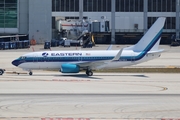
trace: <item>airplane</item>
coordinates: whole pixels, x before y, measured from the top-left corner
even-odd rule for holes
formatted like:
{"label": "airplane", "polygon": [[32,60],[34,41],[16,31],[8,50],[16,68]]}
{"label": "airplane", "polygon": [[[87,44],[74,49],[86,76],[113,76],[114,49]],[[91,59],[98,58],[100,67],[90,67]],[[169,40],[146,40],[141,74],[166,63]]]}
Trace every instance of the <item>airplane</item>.
{"label": "airplane", "polygon": [[132,46],[120,49],[121,50],[109,50],[109,48],[106,50],[83,51],[47,51],[33,52],[23,55],[16,59],[12,61],[13,65],[21,68],[24,70],[29,71],[29,75],[33,74],[32,70],[58,70],[62,73],[78,73],[83,70],[85,70],[88,76],[92,76],[93,74],[92,70],[103,69],[110,69],[123,67],[137,64],[151,60],[160,57],[161,54],[163,50],[162,49],[158,49],[160,42],[163,29],[166,18],[164,17],[159,17],[156,21],[151,27],[139,41],[139,42]]}

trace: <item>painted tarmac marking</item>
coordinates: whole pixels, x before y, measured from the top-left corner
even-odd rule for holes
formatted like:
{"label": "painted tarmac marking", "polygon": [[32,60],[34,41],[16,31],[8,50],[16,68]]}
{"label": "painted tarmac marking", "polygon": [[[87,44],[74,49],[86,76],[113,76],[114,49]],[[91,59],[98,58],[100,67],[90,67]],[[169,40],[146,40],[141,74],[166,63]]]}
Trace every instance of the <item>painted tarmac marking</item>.
{"label": "painted tarmac marking", "polygon": [[92,81],[90,80],[84,80],[72,79],[52,79],[52,81],[56,81],[65,82],[83,82]]}

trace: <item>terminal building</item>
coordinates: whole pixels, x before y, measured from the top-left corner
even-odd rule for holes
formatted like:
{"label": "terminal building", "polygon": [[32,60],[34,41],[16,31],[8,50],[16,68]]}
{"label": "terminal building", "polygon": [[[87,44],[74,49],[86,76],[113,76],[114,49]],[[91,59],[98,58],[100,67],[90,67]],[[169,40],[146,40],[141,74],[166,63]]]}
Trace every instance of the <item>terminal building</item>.
{"label": "terminal building", "polygon": [[56,26],[57,21],[60,19],[69,20],[67,19],[76,20],[100,20],[105,17],[109,22],[109,32],[96,32],[94,38],[96,43],[100,43],[107,44],[112,43],[129,44],[133,44],[137,42],[158,17],[162,16],[167,18],[164,28],[161,43],[165,44],[169,44],[171,41],[171,39],[179,38],[180,26],[179,20],[180,6],[180,0],[0,0],[0,35],[9,35],[24,34],[28,35],[28,40],[35,39],[38,43],[42,43],[45,41],[49,41],[52,39],[59,39]]}

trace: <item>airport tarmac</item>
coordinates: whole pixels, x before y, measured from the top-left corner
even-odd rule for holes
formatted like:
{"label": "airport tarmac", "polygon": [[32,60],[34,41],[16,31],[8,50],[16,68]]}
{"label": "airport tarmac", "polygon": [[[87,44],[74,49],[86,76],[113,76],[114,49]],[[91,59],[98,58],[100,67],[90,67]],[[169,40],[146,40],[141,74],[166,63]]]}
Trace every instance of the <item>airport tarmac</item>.
{"label": "airport tarmac", "polygon": [[[21,75],[6,73],[0,77],[0,120],[22,120],[43,120],[47,119],[50,120],[64,118],[75,118],[79,120],[84,120],[87,118],[88,120],[99,119],[103,120],[122,119],[160,119],[164,118],[168,119],[172,118],[176,119],[180,118],[180,74],[160,73],[98,73],[94,72],[94,75],[90,77],[86,76],[84,72],[76,74],[63,74],[59,72],[51,71],[34,71],[33,76],[30,76],[26,74],[19,74]],[[165,51],[160,58],[144,63],[130,67],[171,67],[169,66],[180,67],[180,47],[159,46],[165,50]],[[22,70],[11,65],[12,60],[26,53],[30,52],[34,49],[36,51],[43,50],[42,46],[33,46],[29,49],[11,50],[0,51],[1,57],[0,67],[4,68],[8,71],[18,71],[22,72]],[[79,47],[64,48],[62,47],[57,47],[50,50],[79,50]],[[107,49],[107,45],[93,47],[93,50],[97,49]],[[115,49],[119,49],[126,46],[117,45],[112,47]],[[90,47],[86,50],[92,50]]]}
{"label": "airport tarmac", "polygon": [[79,118],[102,119],[146,119],[177,118],[180,118],[180,74],[152,74],[146,73],[142,74],[134,73],[96,73],[91,77],[87,77],[84,73],[80,73],[76,75],[63,75],[57,72],[46,72],[38,71],[32,76],[24,74],[20,75],[12,74],[6,74],[0,77],[0,118],[9,118],[13,119],[18,118],[30,118],[37,119],[49,117],[54,118]]}

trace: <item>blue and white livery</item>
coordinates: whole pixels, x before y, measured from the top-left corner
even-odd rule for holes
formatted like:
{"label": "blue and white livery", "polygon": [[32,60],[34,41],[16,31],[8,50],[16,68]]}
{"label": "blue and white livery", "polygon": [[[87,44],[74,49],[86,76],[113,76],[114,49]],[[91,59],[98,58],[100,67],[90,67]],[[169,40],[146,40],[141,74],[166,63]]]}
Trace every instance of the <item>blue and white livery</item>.
{"label": "blue and white livery", "polygon": [[86,74],[91,77],[93,74],[92,70],[101,69],[110,69],[133,65],[137,64],[160,57],[161,53],[163,50],[158,49],[164,24],[166,18],[162,17],[161,17],[156,20],[156,21],[143,37],[142,37],[138,43],[132,46],[118,50],[105,50],[97,51],[99,50],[93,51],[52,51],[34,52],[26,54],[16,59],[12,62],[12,64],[25,70],[29,71],[29,75],[32,75],[32,70],[42,70],[51,69],[55,70],[56,69],[63,73],[77,73],[81,71],[82,70],[86,70]]}

